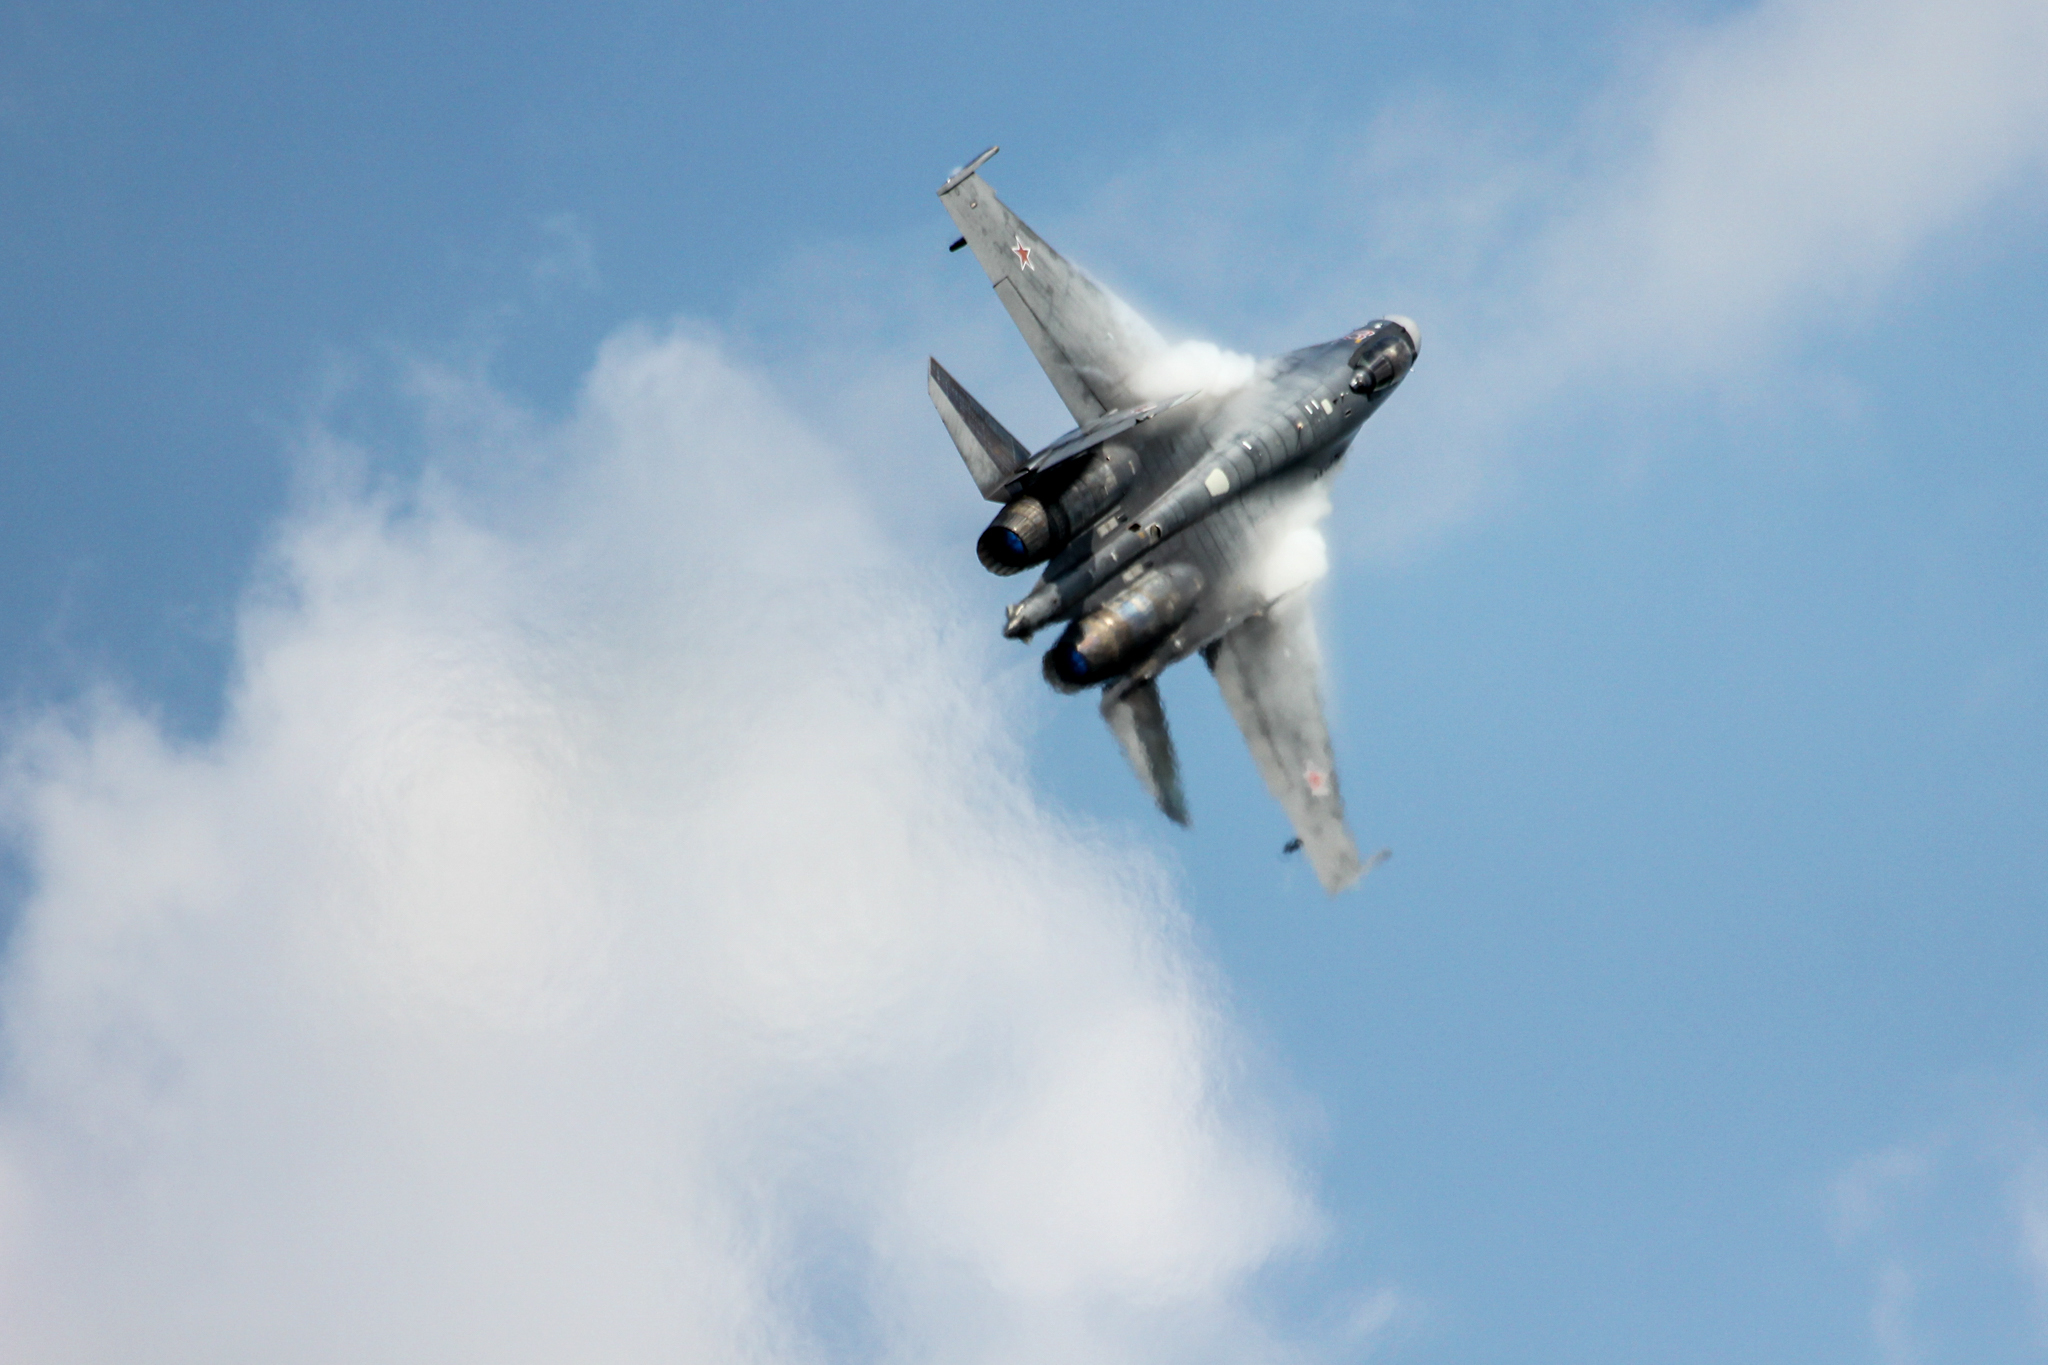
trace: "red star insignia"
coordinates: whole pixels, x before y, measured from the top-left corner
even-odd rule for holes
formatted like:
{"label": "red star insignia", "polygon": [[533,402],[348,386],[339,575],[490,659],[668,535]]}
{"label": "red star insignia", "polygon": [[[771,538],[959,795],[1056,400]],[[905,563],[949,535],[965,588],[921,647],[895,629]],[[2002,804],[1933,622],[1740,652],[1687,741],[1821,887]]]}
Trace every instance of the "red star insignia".
{"label": "red star insignia", "polygon": [[1313,766],[1306,768],[1304,774],[1306,783],[1311,793],[1318,796],[1323,794],[1328,780],[1326,774]]}
{"label": "red star insignia", "polygon": [[1011,250],[1017,257],[1022,268],[1036,270],[1031,261],[1032,249],[1021,242],[1021,237],[1013,238],[1014,244]]}

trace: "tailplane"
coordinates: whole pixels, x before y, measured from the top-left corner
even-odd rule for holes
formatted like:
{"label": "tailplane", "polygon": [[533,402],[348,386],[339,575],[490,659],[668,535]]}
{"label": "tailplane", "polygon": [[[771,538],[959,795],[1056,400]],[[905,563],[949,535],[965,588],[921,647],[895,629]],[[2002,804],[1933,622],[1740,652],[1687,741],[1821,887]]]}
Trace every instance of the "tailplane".
{"label": "tailplane", "polygon": [[1101,710],[1144,788],[1165,815],[1185,827],[1189,820],[1175,753],[1157,687],[1150,679],[1134,685],[1113,685],[1104,692]]}

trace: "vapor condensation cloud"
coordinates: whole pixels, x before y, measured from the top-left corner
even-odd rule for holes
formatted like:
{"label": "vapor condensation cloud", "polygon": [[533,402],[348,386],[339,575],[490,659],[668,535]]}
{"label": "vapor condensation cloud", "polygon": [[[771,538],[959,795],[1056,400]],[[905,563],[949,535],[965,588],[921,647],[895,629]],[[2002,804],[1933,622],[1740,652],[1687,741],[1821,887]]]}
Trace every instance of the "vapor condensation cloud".
{"label": "vapor condensation cloud", "polygon": [[986,646],[880,542],[849,458],[812,435],[705,334],[615,338],[569,421],[542,424],[455,380],[425,384],[445,452],[416,486],[368,490],[333,440],[240,619],[238,677],[217,739],[176,742],[141,708],[110,696],[18,725],[8,743],[4,808],[33,880],[0,980],[0,1355],[9,1360],[1238,1361],[1279,1351],[1243,1303],[1249,1276],[1315,1237],[1316,1217],[1285,1146],[1245,1088],[1237,1046],[1159,869],[1072,826],[1025,786],[1009,697]]}

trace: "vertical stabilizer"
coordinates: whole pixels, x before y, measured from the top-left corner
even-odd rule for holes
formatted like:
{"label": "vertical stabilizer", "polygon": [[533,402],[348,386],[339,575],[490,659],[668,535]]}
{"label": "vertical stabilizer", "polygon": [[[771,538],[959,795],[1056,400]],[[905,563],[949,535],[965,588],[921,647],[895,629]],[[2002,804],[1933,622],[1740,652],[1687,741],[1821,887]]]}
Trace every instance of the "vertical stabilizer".
{"label": "vertical stabilizer", "polygon": [[1004,501],[1003,488],[1030,459],[1030,453],[935,360],[930,360],[928,387],[930,396],[984,498],[993,501]]}

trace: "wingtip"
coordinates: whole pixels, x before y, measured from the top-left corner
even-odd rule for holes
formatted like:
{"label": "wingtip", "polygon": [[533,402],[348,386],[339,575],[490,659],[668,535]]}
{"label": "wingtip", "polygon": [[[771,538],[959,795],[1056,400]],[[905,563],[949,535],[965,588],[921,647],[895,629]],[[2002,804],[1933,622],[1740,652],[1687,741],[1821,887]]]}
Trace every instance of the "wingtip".
{"label": "wingtip", "polygon": [[1383,864],[1392,856],[1391,849],[1382,848],[1365,860],[1347,886],[1352,886],[1361,883],[1375,870]]}
{"label": "wingtip", "polygon": [[1344,860],[1349,866],[1338,866],[1329,877],[1324,877],[1322,868],[1317,868],[1318,875],[1328,895],[1334,897],[1357,885],[1391,857],[1391,849],[1383,848],[1361,863],[1351,859]]}
{"label": "wingtip", "polygon": [[991,145],[966,165],[953,173],[936,192],[942,197],[951,192],[972,175],[1001,149],[998,145]]}

